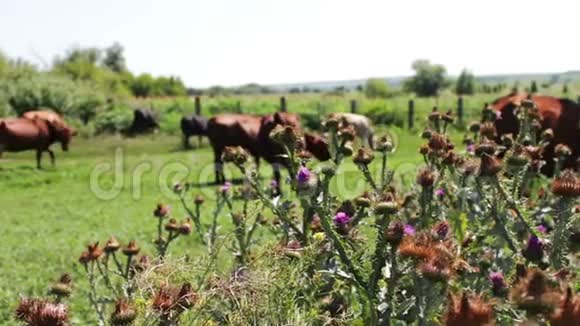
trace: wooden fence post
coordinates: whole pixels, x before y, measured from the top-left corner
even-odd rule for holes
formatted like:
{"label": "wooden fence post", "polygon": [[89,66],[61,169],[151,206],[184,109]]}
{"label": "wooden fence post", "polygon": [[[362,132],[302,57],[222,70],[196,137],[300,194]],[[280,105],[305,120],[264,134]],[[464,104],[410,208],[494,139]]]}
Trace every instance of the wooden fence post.
{"label": "wooden fence post", "polygon": [[350,107],[351,113],[357,113],[358,106],[357,103],[356,99],[352,99],[350,102]]}
{"label": "wooden fence post", "polygon": [[580,103],[580,94],[577,98],[577,103]]}
{"label": "wooden fence post", "polygon": [[411,129],[414,127],[414,103],[413,99],[410,99],[408,103],[408,128]]}
{"label": "wooden fence post", "polygon": [[198,116],[202,115],[201,114],[201,101],[199,96],[195,96],[195,114]]}
{"label": "wooden fence post", "polygon": [[457,111],[458,123],[461,125],[463,123],[464,105],[463,97],[461,96],[459,96],[457,102]]}
{"label": "wooden fence post", "polygon": [[287,112],[287,104],[286,99],[283,95],[281,98],[280,96],[280,111],[283,112]]}

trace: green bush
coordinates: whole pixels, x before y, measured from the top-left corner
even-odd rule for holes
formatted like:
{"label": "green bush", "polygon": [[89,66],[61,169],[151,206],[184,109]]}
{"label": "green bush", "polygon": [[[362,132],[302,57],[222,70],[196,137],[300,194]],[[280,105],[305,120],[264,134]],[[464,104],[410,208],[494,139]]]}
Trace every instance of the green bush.
{"label": "green bush", "polygon": [[121,132],[128,129],[132,122],[133,118],[133,111],[130,107],[126,106],[118,106],[110,110],[99,115],[98,115],[95,121],[95,134],[108,133],[114,133]]}

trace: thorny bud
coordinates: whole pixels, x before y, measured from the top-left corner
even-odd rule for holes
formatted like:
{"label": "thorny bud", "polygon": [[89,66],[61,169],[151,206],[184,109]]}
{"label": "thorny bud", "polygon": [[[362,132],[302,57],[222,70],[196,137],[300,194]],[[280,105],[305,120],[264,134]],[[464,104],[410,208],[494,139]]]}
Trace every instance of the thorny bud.
{"label": "thorny bud", "polygon": [[192,227],[191,220],[190,218],[186,218],[182,223],[179,228],[179,233],[182,235],[189,235],[192,231]]}
{"label": "thorny bud", "polygon": [[166,205],[159,203],[153,213],[155,217],[159,218],[163,218],[168,216],[170,212],[170,207]]}
{"label": "thorny bud", "polygon": [[435,177],[433,171],[428,168],[426,168],[421,171],[420,172],[417,178],[417,183],[421,186],[425,188],[434,186],[435,181]]}
{"label": "thorny bud", "polygon": [[271,131],[270,135],[271,139],[277,142],[290,148],[294,148],[298,141],[299,137],[296,130],[291,126],[278,125]]}
{"label": "thorny bud", "polygon": [[365,166],[369,164],[373,161],[374,157],[373,153],[365,148],[359,148],[356,154],[353,158],[353,162],[356,164],[365,165]]}
{"label": "thorny bud", "polygon": [[387,153],[392,151],[393,147],[393,145],[390,139],[386,136],[381,136],[377,142],[376,147],[375,147],[377,151]]}
{"label": "thorny bud", "polygon": [[248,155],[246,151],[241,147],[240,146],[234,147],[226,146],[222,155],[222,160],[227,163],[231,162],[237,165],[243,165],[248,159]]}
{"label": "thorny bud", "polygon": [[426,129],[422,132],[421,137],[425,139],[430,139],[432,137],[433,131],[429,129]]}
{"label": "thorny bud", "polygon": [[494,123],[490,122],[485,122],[480,128],[480,134],[484,137],[485,137],[489,139],[495,139],[495,138],[497,135],[497,131],[495,127]]}
{"label": "thorny bud", "polygon": [[475,133],[479,133],[480,129],[480,123],[476,122],[474,122],[470,124],[469,129],[471,132]]}
{"label": "thorny bud", "polygon": [[552,129],[550,127],[542,132],[541,137],[544,141],[551,141],[554,137],[554,133]]}
{"label": "thorny bud", "polygon": [[179,227],[176,220],[177,219],[171,218],[165,226],[165,230],[171,232],[175,232],[179,230]]}
{"label": "thorny bud", "polygon": [[111,237],[106,243],[103,249],[107,254],[113,253],[117,251],[120,247],[120,243],[118,241],[115,237]]}
{"label": "thorny bud", "polygon": [[402,240],[404,235],[405,235],[405,226],[400,222],[392,222],[384,231],[384,240],[394,246],[398,246]]}
{"label": "thorny bud", "polygon": [[203,204],[204,202],[204,197],[200,194],[196,195],[196,196],[194,200],[195,205],[197,205],[198,206]]}
{"label": "thorny bud", "polygon": [[485,140],[476,146],[475,153],[478,156],[490,155],[494,155],[494,154],[496,150],[496,146],[494,142],[486,139]]}
{"label": "thorny bud", "polygon": [[479,174],[480,176],[489,177],[495,176],[501,169],[502,168],[501,161],[494,156],[487,155],[483,155],[481,158],[481,163],[479,169]]}
{"label": "thorny bud", "polygon": [[61,276],[57,282],[52,285],[50,289],[50,293],[58,297],[59,298],[65,297],[69,297],[72,291],[72,280],[69,274],[66,273]]}
{"label": "thorny bud", "polygon": [[378,215],[386,215],[395,214],[399,211],[399,206],[397,202],[395,201],[383,201],[376,204],[374,209],[374,213]]}
{"label": "thorny bud", "polygon": [[572,153],[571,149],[566,145],[564,144],[557,144],[554,149],[554,152],[556,156],[561,157],[567,157],[571,155]]}
{"label": "thorny bud", "polygon": [[342,128],[338,131],[337,135],[340,140],[344,142],[353,141],[356,133],[354,128],[351,124]]}
{"label": "thorny bud", "polygon": [[124,254],[128,256],[133,256],[138,254],[140,250],[135,241],[136,240],[131,240],[127,246],[122,249],[123,254]]}

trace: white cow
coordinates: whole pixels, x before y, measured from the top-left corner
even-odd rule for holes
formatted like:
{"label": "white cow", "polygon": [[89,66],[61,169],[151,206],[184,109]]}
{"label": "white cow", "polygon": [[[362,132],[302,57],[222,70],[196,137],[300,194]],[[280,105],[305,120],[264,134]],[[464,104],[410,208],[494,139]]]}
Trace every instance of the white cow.
{"label": "white cow", "polygon": [[337,119],[340,122],[346,123],[348,125],[352,125],[355,130],[356,134],[361,140],[363,144],[368,144],[369,148],[373,148],[373,135],[374,133],[370,119],[363,115],[351,113],[335,113],[330,113],[329,118]]}

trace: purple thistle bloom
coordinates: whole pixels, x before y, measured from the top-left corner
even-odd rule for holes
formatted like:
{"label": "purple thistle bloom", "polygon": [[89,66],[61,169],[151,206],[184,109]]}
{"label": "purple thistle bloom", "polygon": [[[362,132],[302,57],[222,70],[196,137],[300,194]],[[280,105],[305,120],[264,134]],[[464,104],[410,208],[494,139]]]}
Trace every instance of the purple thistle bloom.
{"label": "purple thistle bloom", "polygon": [[334,216],[333,221],[336,225],[344,225],[348,224],[351,220],[351,217],[347,214],[344,212],[339,212]]}
{"label": "purple thistle bloom", "polygon": [[226,181],[221,187],[220,189],[223,194],[224,192],[224,194],[228,192],[232,185],[231,182]]}
{"label": "purple thistle bloom", "polygon": [[404,233],[407,235],[413,236],[415,233],[415,229],[412,225],[408,224],[405,224],[404,229]]}
{"label": "purple thistle bloom", "polygon": [[540,226],[537,226],[537,231],[544,234],[547,233],[548,229],[547,230],[546,226],[542,225],[538,225]]}
{"label": "purple thistle bloom", "polygon": [[438,197],[442,197],[445,196],[445,190],[442,188],[440,188],[435,191],[435,195]]}
{"label": "purple thistle bloom", "polygon": [[503,274],[500,272],[491,272],[489,275],[489,280],[491,281],[493,288],[493,292],[495,293],[500,291],[505,288],[506,284],[505,283]]}
{"label": "purple thistle bloom", "polygon": [[434,230],[441,240],[447,237],[449,230],[449,224],[445,221],[439,223],[435,226]]}
{"label": "purple thistle bloom", "polygon": [[299,170],[296,178],[299,184],[304,184],[308,182],[309,182],[311,174],[309,170],[305,167],[304,166],[299,169]]}
{"label": "purple thistle bloom", "polygon": [[533,261],[540,261],[543,257],[543,242],[535,235],[531,235],[528,240],[527,243],[526,247],[523,252],[523,256],[527,258],[528,260]]}
{"label": "purple thistle bloom", "polygon": [[473,144],[469,144],[468,146],[467,144],[466,151],[469,153],[474,153],[475,149],[475,145]]}
{"label": "purple thistle bloom", "polygon": [[278,186],[278,182],[276,180],[272,180],[270,184],[271,188],[277,188]]}

